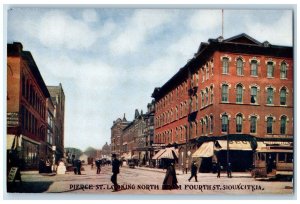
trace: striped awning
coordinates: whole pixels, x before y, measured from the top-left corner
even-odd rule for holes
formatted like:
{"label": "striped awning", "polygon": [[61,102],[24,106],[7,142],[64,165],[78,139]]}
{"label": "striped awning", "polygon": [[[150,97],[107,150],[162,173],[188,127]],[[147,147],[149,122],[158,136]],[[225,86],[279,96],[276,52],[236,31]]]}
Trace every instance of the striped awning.
{"label": "striped awning", "polygon": [[164,149],[162,149],[158,151],[152,158],[153,159],[159,159],[159,157],[167,150]]}
{"label": "striped awning", "polygon": [[161,159],[177,159],[178,157],[178,153],[175,149],[174,147],[170,147],[172,148],[168,148],[164,149],[167,151],[163,152],[164,153],[160,156],[158,157]]}
{"label": "striped awning", "polygon": [[206,142],[201,145],[192,155],[192,157],[212,157],[214,154],[214,142],[212,141],[210,142]]}

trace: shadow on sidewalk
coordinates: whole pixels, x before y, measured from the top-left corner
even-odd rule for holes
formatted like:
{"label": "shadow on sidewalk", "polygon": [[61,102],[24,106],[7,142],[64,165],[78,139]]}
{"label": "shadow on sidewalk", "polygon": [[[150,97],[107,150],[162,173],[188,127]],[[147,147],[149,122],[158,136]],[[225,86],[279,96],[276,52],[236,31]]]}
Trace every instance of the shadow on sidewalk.
{"label": "shadow on sidewalk", "polygon": [[10,193],[39,193],[46,192],[49,188],[52,183],[53,183],[52,181],[32,182],[25,182],[23,181],[22,183],[18,182],[12,183],[7,183],[7,192]]}

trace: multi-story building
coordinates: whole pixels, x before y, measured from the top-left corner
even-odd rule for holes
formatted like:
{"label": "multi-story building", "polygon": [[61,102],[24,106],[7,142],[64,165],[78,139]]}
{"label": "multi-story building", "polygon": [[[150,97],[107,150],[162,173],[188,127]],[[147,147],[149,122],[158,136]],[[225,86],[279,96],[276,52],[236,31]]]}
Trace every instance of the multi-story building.
{"label": "multi-story building", "polygon": [[148,103],[147,107],[147,111],[144,116],[145,126],[144,131],[145,141],[143,149],[145,152],[145,160],[149,165],[149,161],[154,155],[153,143],[154,133],[154,118],[155,104],[154,100],[150,103]]}
{"label": "multi-story building", "polygon": [[111,128],[111,153],[115,154],[119,156],[121,156],[120,155],[122,151],[122,144],[123,144],[121,135],[123,130],[130,122],[126,120],[125,113],[123,119],[118,118],[116,121],[113,121],[113,125]]}
{"label": "multi-story building", "polygon": [[45,150],[41,147],[46,143],[47,129],[46,112],[46,99],[50,96],[47,88],[36,64],[30,52],[28,51],[24,51],[21,43],[15,43],[7,45],[7,149],[8,161],[11,154],[16,154],[21,162],[19,164],[22,169],[37,169],[39,159],[46,156]]}
{"label": "multi-story building", "polygon": [[60,82],[58,86],[47,86],[48,89],[54,106],[54,125],[53,123],[54,129],[54,136],[52,144],[53,151],[55,152],[55,161],[59,161],[60,159],[64,157],[64,131],[65,111],[65,95],[61,84]]}
{"label": "multi-story building", "polygon": [[[272,45],[266,41],[261,43],[244,33],[225,40],[221,37],[214,39],[209,39],[208,43],[201,43],[199,49],[192,59],[161,87],[155,89],[152,95],[155,99],[155,132],[154,143],[161,143],[178,148],[179,152],[179,164],[184,165],[191,162],[193,154],[204,141],[217,141],[222,138],[226,138],[234,143],[253,139],[271,144],[281,145],[282,141],[292,145],[293,138],[293,62],[293,47]],[[226,162],[226,155],[230,155],[230,160],[234,169],[245,169],[252,165],[252,150],[241,145],[236,150],[229,150],[231,154],[220,153],[217,158],[222,162]]]}
{"label": "multi-story building", "polygon": [[54,144],[55,126],[55,120],[54,115],[55,111],[53,103],[50,97],[46,99],[46,106],[47,110],[46,114],[47,120],[47,133],[45,145],[41,148],[44,148],[45,154],[47,158],[51,159],[53,165],[56,161],[55,159]]}

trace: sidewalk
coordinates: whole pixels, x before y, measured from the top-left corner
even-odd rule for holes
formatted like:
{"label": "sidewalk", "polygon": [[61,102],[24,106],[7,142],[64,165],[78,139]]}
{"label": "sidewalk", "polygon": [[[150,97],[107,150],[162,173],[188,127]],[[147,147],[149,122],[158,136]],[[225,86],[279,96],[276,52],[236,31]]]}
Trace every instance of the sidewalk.
{"label": "sidewalk", "polygon": [[[139,169],[142,170],[155,172],[166,173],[166,169],[153,168],[147,167],[135,167],[135,169]],[[251,178],[251,173],[249,172],[232,172],[232,176],[235,177],[240,177]],[[183,173],[181,169],[177,169],[176,171],[176,175],[185,175],[187,174]],[[215,174],[210,172],[211,173],[197,173],[200,175],[217,175],[215,172]],[[222,176],[227,175],[227,173],[225,172],[221,172]],[[123,165],[122,168],[130,168],[126,165]],[[192,172],[188,171],[187,175],[190,175],[191,173]]]}

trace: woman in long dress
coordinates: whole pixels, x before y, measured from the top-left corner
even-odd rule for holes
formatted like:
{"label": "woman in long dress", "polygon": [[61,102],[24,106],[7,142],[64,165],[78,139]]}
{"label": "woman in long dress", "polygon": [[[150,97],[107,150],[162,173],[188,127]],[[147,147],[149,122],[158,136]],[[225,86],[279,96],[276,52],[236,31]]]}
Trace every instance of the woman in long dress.
{"label": "woman in long dress", "polygon": [[178,184],[177,176],[176,178],[176,173],[174,165],[174,163],[172,163],[168,166],[165,177],[163,182],[162,189],[165,190],[177,189],[178,187],[177,182]]}

